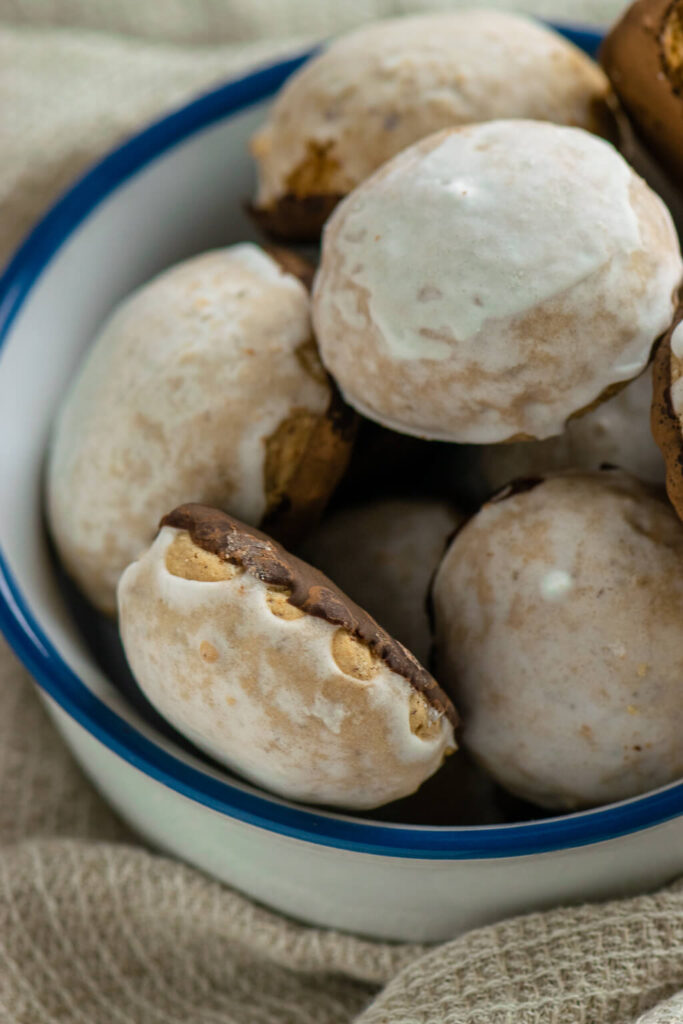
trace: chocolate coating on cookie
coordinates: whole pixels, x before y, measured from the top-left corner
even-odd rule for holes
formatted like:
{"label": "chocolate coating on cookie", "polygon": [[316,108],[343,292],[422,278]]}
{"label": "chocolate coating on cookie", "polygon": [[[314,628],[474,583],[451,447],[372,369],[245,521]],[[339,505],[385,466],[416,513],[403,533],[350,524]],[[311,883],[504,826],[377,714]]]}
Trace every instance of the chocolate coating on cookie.
{"label": "chocolate coating on cookie", "polygon": [[683,2],[679,0],[637,0],[610,31],[601,48],[600,59],[614,89],[642,138],[660,159],[665,167],[678,178],[683,174]]}
{"label": "chocolate coating on cookie", "polygon": [[683,307],[679,307],[671,327],[658,345],[653,366],[653,395],[651,413],[651,424],[653,436],[661,451],[666,465],[666,485],[667,493],[680,518],[683,518],[683,406],[675,407],[675,396],[672,392],[672,371],[676,372],[679,380],[681,375],[681,362],[672,349],[672,338],[681,331],[680,325],[683,321]]}
{"label": "chocolate coating on cookie", "polygon": [[[461,518],[456,510],[444,501],[413,497],[370,499],[338,509],[327,516],[297,550],[297,554],[326,574],[348,595],[370,613],[390,634],[401,642],[424,664],[428,664],[431,645],[431,635],[425,604],[431,578],[443,554],[447,541]],[[424,467],[416,466],[419,474]]]}
{"label": "chocolate coating on cookie", "polygon": [[[103,612],[114,613],[116,585],[121,572],[152,540],[160,515],[184,500],[201,501],[222,507],[246,521],[267,525],[270,532],[290,543],[312,527],[348,464],[355,426],[355,415],[346,408],[320,361],[311,327],[309,294],[299,279],[256,245],[241,244],[199,255],[170,268],[137,290],[115,309],[91,345],[59,412],[50,448],[47,478],[47,502],[50,527],[63,565],[91,601]],[[309,271],[296,260],[298,277]]]}
{"label": "chocolate coating on cookie", "polygon": [[234,564],[265,583],[287,591],[287,602],[292,606],[341,628],[364,643],[394,672],[403,677],[455,726],[459,720],[453,704],[434,679],[405,647],[386,633],[371,616],[346,596],[333,582],[312,566],[294,556],[265,534],[236,520],[222,511],[197,504],[184,504],[161,519],[160,528],[167,526],[187,531],[195,544],[225,561]]}
{"label": "chocolate coating on cookie", "polygon": [[249,780],[286,798],[352,809],[374,808],[414,792],[456,747],[453,724],[456,715],[444,694],[415,659],[323,576],[294,558],[263,534],[213,510],[191,505],[179,508],[165,518],[152,545],[122,573],[118,588],[119,626],[125,653],[135,680],[158,712],[200,749]]}

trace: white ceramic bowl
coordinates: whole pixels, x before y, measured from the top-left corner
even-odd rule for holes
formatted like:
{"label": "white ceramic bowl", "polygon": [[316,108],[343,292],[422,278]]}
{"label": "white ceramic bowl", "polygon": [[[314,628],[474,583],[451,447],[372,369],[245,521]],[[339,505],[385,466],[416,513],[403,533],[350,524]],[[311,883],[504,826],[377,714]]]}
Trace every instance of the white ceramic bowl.
{"label": "white ceramic bowl", "polygon": [[[242,205],[252,190],[252,168],[246,150],[246,139],[262,118],[268,99],[304,58],[296,57],[219,88],[139,134],[98,164],[49,213],[21,249],[0,282],[0,626],[38,684],[51,716],[87,773],[124,818],[148,840],[295,918],[375,936],[409,940],[442,940],[478,924],[534,908],[643,889],[668,880],[683,869],[683,782],[615,806],[550,820],[481,828],[429,828],[392,825],[294,806],[226,775],[190,751],[153,717],[144,717],[134,691],[128,689],[105,632],[92,621],[87,625],[108,669],[106,675],[82,638],[48,549],[41,513],[41,469],[52,418],[66,384],[98,325],[118,300],[162,268],[197,251],[255,236]],[[581,32],[572,37],[591,50],[598,38]]]}

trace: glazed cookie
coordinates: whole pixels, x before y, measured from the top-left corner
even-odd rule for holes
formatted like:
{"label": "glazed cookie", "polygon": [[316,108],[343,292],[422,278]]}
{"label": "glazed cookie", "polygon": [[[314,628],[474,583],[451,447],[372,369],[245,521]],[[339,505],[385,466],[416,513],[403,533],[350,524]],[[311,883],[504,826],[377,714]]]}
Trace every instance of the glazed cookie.
{"label": "glazed cookie", "polygon": [[288,80],[272,107],[266,122],[252,139],[251,147],[258,166],[259,182],[254,211],[263,228],[277,236],[313,241],[336,202],[402,149],[444,127],[516,116],[573,125],[611,137],[614,130],[611,89],[605,75],[592,60],[556,32],[521,16],[488,10],[437,14],[381,21],[339,38]]}
{"label": "glazed cookie", "polygon": [[321,366],[311,331],[308,294],[302,284],[257,247],[246,244],[204,254],[172,268],[138,290],[115,310],[91,347],[59,414],[49,457],[47,499],[50,528],[64,566],[90,600],[102,611],[114,613],[116,583],[121,572],[153,538],[160,515],[180,501],[193,499],[209,501],[287,538],[311,526],[348,463],[354,418],[343,405]]}
{"label": "glazed cookie", "polygon": [[449,536],[455,528],[459,518],[453,508],[444,502],[415,499],[385,499],[343,509],[330,516],[304,543],[299,552],[302,557],[322,571],[364,608],[393,636],[411,650],[420,661],[427,663],[432,639],[425,605],[431,577],[443,554]]}
{"label": "glazed cookie", "polygon": [[543,441],[501,445],[484,445],[468,449],[466,462],[472,489],[482,500],[514,479],[571,468],[598,469],[605,464],[619,467],[647,482],[660,484],[664,482],[665,465],[650,428],[650,413],[652,401],[652,373],[648,370],[613,397],[585,415],[571,420],[563,434]]}
{"label": "glazed cookie", "polygon": [[641,137],[677,181],[683,173],[683,21],[683,0],[638,0],[627,11],[607,36],[601,49],[600,59],[615,90]]}
{"label": "glazed cookie", "polygon": [[132,672],[149,700],[172,725],[208,754],[255,783],[288,798],[349,808],[372,808],[414,791],[455,747],[453,728],[457,720],[452,704],[417,660],[323,575],[290,554],[265,535],[216,510],[197,505],[183,505],[164,518],[158,536],[146,553],[124,571],[118,590],[121,637]]}
{"label": "glazed cookie", "polygon": [[392,429],[428,438],[477,444],[544,438],[561,433],[569,419],[607,398],[646,367],[656,338],[669,326],[682,269],[678,240],[667,208],[610,144],[582,130],[529,121],[496,121],[437,133],[397,155],[345,199],[328,221],[314,291],[313,318],[322,357],[348,401],[364,414]]}
{"label": "glazed cookie", "polygon": [[433,589],[437,674],[464,716],[463,743],[498,782],[517,795],[548,808],[574,809],[625,799],[673,781],[683,774],[683,631],[683,529],[662,493],[621,472],[615,470],[592,473],[571,473],[529,481],[501,492],[465,525],[453,541],[437,573]]}
{"label": "glazed cookie", "polygon": [[654,382],[651,415],[652,432],[664,458],[666,467],[666,487],[668,495],[680,518],[683,518],[683,311],[683,306],[677,310],[673,323],[657,348],[653,371]]}

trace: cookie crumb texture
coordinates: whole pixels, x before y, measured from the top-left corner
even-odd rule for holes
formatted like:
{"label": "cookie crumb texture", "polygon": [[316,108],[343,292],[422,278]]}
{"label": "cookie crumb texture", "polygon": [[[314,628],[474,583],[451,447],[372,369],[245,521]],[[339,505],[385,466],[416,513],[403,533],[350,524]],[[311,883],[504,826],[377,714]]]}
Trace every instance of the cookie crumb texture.
{"label": "cookie crumb texture", "polygon": [[655,341],[670,324],[683,267],[676,233],[666,206],[609,143],[578,129],[530,121],[496,121],[438,133],[401,152],[347,197],[327,222],[313,300],[313,318],[322,358],[352,406],[388,428],[428,438],[478,444],[545,438],[561,433],[571,417],[606,399],[646,367]]}
{"label": "cookie crumb texture", "polygon": [[570,810],[622,800],[672,782],[683,775],[683,530],[662,493],[616,470],[590,474],[564,473],[486,505],[456,536],[435,578],[433,593],[436,628],[436,672],[464,715],[463,744],[500,784],[515,794],[547,808]]}
{"label": "cookie crumb texture", "polygon": [[[118,591],[121,636],[132,672],[149,700],[164,717],[199,748],[249,780],[283,796],[300,801],[356,809],[376,807],[415,791],[455,747],[453,727],[447,715],[432,702],[437,696],[418,692],[410,680],[391,668],[384,653],[389,646],[401,647],[389,638],[375,645],[338,623],[347,614],[353,619],[355,607],[330,583],[254,530],[239,537],[231,553],[209,551],[186,530],[164,525],[149,550],[123,572]],[[275,579],[276,572],[298,573],[298,565],[315,575],[289,586]],[[307,611],[301,595],[305,587],[315,611]],[[426,672],[415,664],[417,670],[438,690]],[[223,576],[215,563],[229,568]]]}
{"label": "cookie crumb texture", "polygon": [[[63,564],[99,610],[113,613],[119,573],[152,541],[161,514],[188,498],[212,502],[257,525],[267,516],[272,533],[281,524],[289,537],[319,514],[348,461],[353,429],[320,363],[311,332],[308,295],[303,285],[256,246],[244,244],[198,256],[170,269],[134,293],[112,315],[89,350],[58,419],[49,459],[47,496],[50,526]],[[315,469],[306,471],[301,464],[310,459]]]}
{"label": "cookie crumb texture", "polygon": [[260,174],[254,213],[263,227],[275,236],[313,240],[335,204],[383,163],[414,142],[445,127],[508,117],[523,117],[579,126],[607,136],[614,132],[609,82],[599,67],[582,52],[552,30],[523,17],[496,11],[468,11],[384,20],[339,37],[287,81],[250,145]]}

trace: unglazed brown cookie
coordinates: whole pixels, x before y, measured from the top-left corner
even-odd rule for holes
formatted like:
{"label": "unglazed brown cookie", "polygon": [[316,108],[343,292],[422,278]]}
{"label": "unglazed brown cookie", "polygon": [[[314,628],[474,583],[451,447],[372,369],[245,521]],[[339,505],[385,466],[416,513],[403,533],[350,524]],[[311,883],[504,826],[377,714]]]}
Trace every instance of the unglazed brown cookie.
{"label": "unglazed brown cookie", "polygon": [[444,127],[508,117],[520,117],[576,125],[609,137],[614,134],[613,99],[607,78],[592,60],[556,32],[522,16],[490,10],[456,12],[386,20],[365,26],[332,42],[287,81],[250,146],[258,165],[259,185],[253,211],[264,230],[277,237],[313,241],[337,202],[389,158],[416,141]]}
{"label": "unglazed brown cookie", "polygon": [[569,473],[523,482],[492,499],[456,535],[434,579],[433,600],[436,634],[435,672],[460,709],[464,721],[463,744],[502,786],[519,796],[548,808],[573,809],[624,799],[671,782],[683,775],[683,528],[662,493],[614,469],[596,473]]}
{"label": "unglazed brown cookie", "polygon": [[653,396],[651,414],[651,424],[653,436],[661,451],[666,465],[666,487],[668,495],[679,516],[683,519],[683,326],[683,306],[677,311],[673,324],[658,346],[653,367]]}
{"label": "unglazed brown cookie", "polygon": [[384,499],[344,508],[330,515],[304,542],[299,551],[300,555],[331,578],[351,597],[365,608],[384,628],[412,651],[425,664],[430,654],[431,636],[426,607],[426,599],[432,575],[442,556],[448,539],[461,518],[446,502],[423,499]]}
{"label": "unglazed brown cookie", "polygon": [[92,345],[60,412],[50,452],[47,479],[47,505],[51,531],[65,568],[99,610],[114,613],[115,589],[120,573],[153,539],[160,515],[183,499],[207,500],[290,541],[306,531],[316,520],[348,462],[355,419],[341,400],[321,365],[311,330],[308,293],[301,283],[256,246],[244,244],[198,256],[170,269],[136,292],[115,310]]}
{"label": "unglazed brown cookie", "polygon": [[683,172],[683,0],[637,0],[610,31],[601,48],[600,59],[614,89],[642,138],[677,180]]}
{"label": "unglazed brown cookie", "polygon": [[289,553],[265,535],[214,509],[192,504],[179,507],[162,520],[160,532],[151,547],[123,573],[118,590],[120,632],[129,663],[138,684],[160,713],[201,749],[250,780],[288,798],[350,808],[372,808],[412,792],[439,767],[445,755],[455,747],[453,730],[458,718],[449,699],[415,657],[322,574]]}
{"label": "unglazed brown cookie", "polygon": [[678,239],[666,206],[610,144],[584,131],[536,121],[496,121],[444,131],[422,140],[382,166],[339,205],[325,227],[320,267],[313,287],[313,319],[322,358],[348,402],[365,415],[391,429],[431,439],[479,444],[545,438],[562,433],[569,419],[606,399],[646,367],[655,341],[671,323],[682,267]]}

